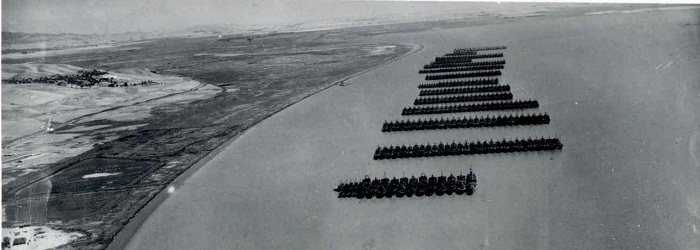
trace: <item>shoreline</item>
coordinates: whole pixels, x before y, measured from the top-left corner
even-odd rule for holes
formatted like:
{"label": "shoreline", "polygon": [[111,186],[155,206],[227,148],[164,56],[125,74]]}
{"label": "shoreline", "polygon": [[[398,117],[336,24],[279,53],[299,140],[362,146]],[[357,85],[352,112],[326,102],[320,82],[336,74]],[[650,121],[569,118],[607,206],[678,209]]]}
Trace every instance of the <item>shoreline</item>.
{"label": "shoreline", "polygon": [[[520,21],[513,21],[513,19],[492,19],[489,23],[464,24],[462,28],[455,28],[459,24],[447,22],[442,26],[431,29],[403,30],[395,32],[399,34],[382,35],[373,37],[372,43],[394,45],[401,48],[389,57],[385,57],[374,66],[362,67],[363,63],[350,64],[349,67],[358,71],[354,73],[346,71],[340,74],[324,74],[326,81],[317,81],[315,86],[268,107],[276,107],[268,112],[260,112],[259,116],[238,127],[224,127],[222,131],[227,135],[220,137],[214,143],[208,142],[209,145],[204,150],[201,150],[194,157],[189,157],[185,164],[180,164],[178,174],[169,177],[170,181],[162,181],[148,188],[137,200],[136,206],[131,205],[128,212],[114,218],[119,219],[119,223],[112,223],[108,234],[103,235],[101,242],[92,246],[101,249],[158,248],[151,245],[161,245],[166,248],[180,248],[174,242],[178,242],[186,246],[199,241],[199,239],[206,239],[208,236],[195,237],[200,232],[216,228],[218,224],[229,222],[231,227],[240,230],[245,228],[242,225],[252,226],[257,231],[258,248],[272,248],[265,240],[276,235],[274,232],[282,232],[282,236],[289,236],[285,233],[291,233],[291,235],[303,235],[297,231],[303,231],[303,227],[295,229],[294,228],[283,227],[285,230],[270,227],[271,225],[252,224],[257,221],[250,218],[241,218],[226,214],[229,211],[221,210],[220,207],[210,207],[214,209],[210,213],[207,208],[211,203],[198,203],[192,197],[202,197],[199,188],[221,195],[237,194],[212,203],[228,205],[228,208],[239,208],[240,204],[246,205],[242,208],[250,210],[255,218],[264,221],[270,220],[265,215],[260,215],[260,207],[255,210],[257,198],[246,194],[243,188],[242,191],[223,191],[213,190],[221,184],[230,188],[221,190],[233,190],[231,187],[241,187],[241,185],[226,183],[229,179],[247,182],[246,175],[257,176],[259,179],[262,171],[255,170],[261,160],[266,160],[265,155],[259,155],[252,151],[249,151],[240,145],[255,145],[248,148],[256,149],[271,147],[283,155],[287,153],[272,145],[270,139],[278,139],[271,136],[269,138],[261,134],[272,132],[278,133],[277,136],[287,135],[295,131],[295,127],[284,127],[282,131],[274,131],[281,127],[280,124],[295,122],[288,113],[292,113],[301,119],[310,119],[316,118],[317,125],[311,122],[305,122],[316,130],[310,133],[304,134],[305,130],[303,128],[299,134],[306,136],[298,136],[308,142],[328,142],[318,138],[332,138],[327,135],[332,132],[343,135],[350,134],[349,139],[363,138],[363,141],[378,141],[383,143],[390,138],[393,142],[412,142],[416,139],[432,139],[439,136],[439,138],[452,138],[454,131],[422,133],[414,133],[411,138],[404,138],[401,135],[392,137],[377,136],[376,130],[365,132],[370,129],[368,126],[374,124],[372,121],[381,119],[380,115],[369,114],[368,117],[355,117],[348,120],[349,122],[344,124],[332,121],[335,117],[350,117],[351,112],[343,112],[346,109],[338,109],[337,105],[316,105],[319,101],[328,100],[351,100],[338,97],[351,96],[357,100],[355,112],[364,114],[370,113],[390,113],[400,108],[399,103],[403,104],[408,98],[403,98],[414,93],[415,89],[406,90],[405,86],[395,83],[403,80],[405,77],[394,76],[383,71],[395,73],[399,65],[402,67],[400,72],[405,72],[411,61],[411,67],[419,64],[412,64],[420,58],[455,47],[468,40],[475,44],[490,43],[495,41],[512,41],[503,45],[508,45],[510,51],[516,51],[515,56],[507,58],[510,63],[524,67],[516,67],[513,72],[504,75],[504,81],[517,81],[523,85],[523,88],[514,88],[514,93],[518,93],[518,95],[541,98],[542,110],[549,110],[551,114],[558,114],[559,119],[549,127],[555,128],[554,131],[564,129],[566,132],[560,134],[570,138],[569,145],[578,145],[583,140],[575,140],[585,132],[587,136],[590,131],[592,134],[590,137],[584,137],[584,141],[588,142],[584,146],[594,145],[602,133],[617,132],[608,138],[617,139],[618,141],[632,143],[626,147],[628,148],[648,151],[651,156],[653,150],[657,150],[657,147],[639,146],[626,138],[647,137],[643,141],[656,140],[672,146],[673,140],[665,140],[674,133],[680,135],[679,129],[670,129],[675,132],[662,133],[663,136],[647,134],[644,128],[631,126],[627,130],[620,130],[621,124],[636,123],[641,124],[648,120],[634,116],[636,113],[630,111],[636,111],[636,105],[646,105],[647,102],[636,103],[633,102],[645,97],[647,101],[663,101],[663,98],[658,98],[654,96],[645,96],[635,91],[634,87],[629,89],[614,84],[600,85],[599,83],[608,82],[610,79],[600,79],[592,82],[589,88],[580,87],[578,80],[582,78],[576,76],[591,71],[601,72],[599,75],[616,77],[618,72],[608,72],[606,67],[597,67],[597,64],[573,63],[571,65],[551,64],[551,56],[555,59],[558,55],[549,55],[549,53],[570,53],[567,47],[584,48],[593,56],[589,57],[573,53],[568,55],[572,58],[578,58],[579,62],[598,61],[603,63],[615,60],[610,58],[625,58],[626,55],[638,55],[635,53],[650,46],[640,46],[629,48],[626,46],[613,51],[606,51],[608,46],[596,46],[601,44],[600,41],[615,48],[620,39],[613,39],[615,33],[609,35],[606,30],[598,31],[602,25],[616,22],[624,25],[627,18],[615,17],[627,13],[645,23],[648,19],[638,17],[641,13],[635,11],[630,12],[595,13],[594,12],[579,13],[574,15],[551,16],[551,15],[531,17],[523,16],[515,19]],[[542,200],[544,204],[555,204],[556,206],[534,206],[517,198],[513,201],[528,209],[520,212],[537,217],[536,225],[531,224],[533,222],[524,219],[512,220],[517,223],[512,228],[517,228],[519,222],[532,225],[540,232],[536,237],[525,237],[532,248],[541,248],[546,246],[566,245],[561,243],[567,241],[568,238],[581,246],[597,246],[599,248],[611,247],[601,240],[604,234],[614,232],[617,233],[619,228],[601,226],[601,233],[588,231],[594,243],[579,243],[576,236],[566,235],[567,233],[553,229],[562,222],[567,226],[582,226],[574,223],[566,223],[577,216],[585,215],[586,212],[576,210],[591,204],[585,199],[582,201],[549,199],[554,196],[568,195],[569,197],[576,197],[577,195],[584,195],[593,191],[571,189],[568,190],[565,183],[577,183],[579,179],[583,180],[595,177],[595,174],[606,173],[598,169],[590,168],[579,160],[585,156],[590,159],[596,159],[596,156],[600,156],[600,167],[605,167],[613,164],[615,175],[603,175],[609,179],[618,178],[623,173],[630,177],[644,178],[644,176],[661,176],[665,180],[677,173],[666,169],[653,175],[647,175],[647,172],[624,172],[631,169],[628,163],[616,161],[609,158],[610,151],[622,156],[631,155],[633,152],[613,148],[607,153],[591,150],[593,147],[582,148],[580,150],[568,150],[564,155],[553,162],[536,160],[535,157],[516,157],[519,160],[524,160],[523,163],[530,163],[529,165],[540,166],[535,168],[535,172],[540,171],[540,175],[549,180],[545,184],[533,184],[534,183],[520,180],[519,185],[530,191]],[[297,237],[297,241],[309,241],[312,245],[302,245],[302,247],[290,247],[291,249],[314,249],[311,246],[317,246],[315,249],[324,249],[319,247],[325,243],[325,250],[339,242],[341,246],[344,240],[345,245],[354,244],[364,238],[371,238],[373,244],[376,236],[362,232],[353,232],[353,230],[347,228],[348,224],[345,224],[345,228],[342,227],[344,221],[332,215],[347,209],[354,204],[344,203],[345,206],[339,208],[335,202],[325,203],[324,205],[309,206],[313,208],[319,208],[319,209],[308,209],[313,212],[315,222],[322,222],[323,225],[303,224],[308,226],[308,229],[324,232],[318,240],[305,240]],[[650,47],[655,48],[642,51],[659,51],[658,55],[648,62],[641,59],[641,65],[653,70],[656,65],[657,75],[675,74],[674,77],[680,77],[676,82],[681,83],[690,78],[687,78],[688,75],[678,74],[677,72],[684,72],[683,70],[687,70],[688,63],[692,66],[693,61],[678,55],[690,54],[694,50],[685,48],[695,47],[687,45],[693,42],[682,42],[681,48],[671,46]],[[624,199],[621,204],[629,207],[640,207],[636,201],[646,201],[647,204],[657,204],[657,200],[644,199],[650,193],[635,192],[640,190],[636,185],[619,180],[618,182],[606,182],[604,177],[602,183],[610,186],[595,187],[593,190],[599,193],[607,193],[609,199],[617,198],[619,201],[622,195],[637,197],[634,202]],[[278,170],[282,163],[297,167],[296,172],[302,175],[318,177],[318,176],[339,177],[351,175],[353,169],[336,170],[326,171],[324,174],[311,175],[303,172],[319,167],[329,162],[329,157],[312,158],[310,162],[303,161],[308,159],[297,159],[295,163],[294,158],[287,163],[287,159],[280,159],[284,157],[275,157],[275,155],[271,155],[271,166],[267,166],[268,171],[277,167]],[[614,112],[627,114],[619,117],[600,114],[599,112],[594,113],[600,126],[592,126],[585,129],[579,128],[579,125],[575,121],[577,116],[568,111],[591,111],[601,110],[602,108],[628,106],[627,109],[611,109]],[[501,237],[507,236],[511,231],[494,229],[505,221],[494,217],[491,220],[488,219],[488,214],[505,214],[505,212],[496,209],[489,212],[488,205],[486,206],[486,221],[484,223],[487,228],[484,233],[488,239],[490,233],[492,244]],[[653,239],[659,230],[648,229],[651,228],[655,222],[657,228],[664,228],[664,225],[672,225],[673,222],[660,223],[654,220],[657,219],[652,213],[648,225],[639,230],[639,224],[635,232],[622,233],[621,239],[631,247],[639,243],[630,243],[629,239],[638,236],[651,236]],[[397,167],[397,171],[414,169],[415,166],[404,166],[407,165],[382,162],[381,164],[356,164],[356,159],[347,158],[337,159],[342,165],[351,165],[356,173],[357,171],[374,171],[373,165]],[[650,30],[660,30],[658,27],[663,27],[667,34],[680,34],[680,31],[673,32],[667,30],[676,30],[694,29],[693,27],[698,22],[692,19],[680,19],[680,24],[671,22],[657,22],[662,24],[647,23],[657,29],[650,29]],[[508,173],[497,173],[502,171],[495,171],[496,168],[479,170],[480,177],[488,181],[483,183],[498,184]],[[388,92],[389,94],[399,96],[384,102],[375,101],[378,100],[371,90],[375,86],[379,87],[377,91],[381,92],[385,98],[387,95],[385,83],[394,83],[391,87],[399,87],[398,95],[395,92]],[[220,218],[210,222],[211,225],[203,224],[206,220],[197,219],[197,216],[188,220],[178,217],[181,215],[179,211],[173,211],[173,205],[185,207],[201,218]],[[222,242],[239,244],[238,242],[250,242],[245,236],[241,236],[235,231],[228,232],[230,238],[226,239],[227,231],[218,230],[215,234],[225,237]],[[288,219],[282,214],[288,214],[290,218],[303,219],[302,210],[276,210],[277,208],[270,208],[270,211],[283,211],[277,214],[277,220],[295,221],[295,219]],[[591,210],[591,220],[603,220],[615,210],[608,209],[608,206],[597,206],[596,209]],[[510,197],[511,190],[502,188],[490,190],[488,186],[481,190],[481,193],[489,193],[491,197]],[[479,243],[479,236],[474,236],[474,241],[469,236],[458,239],[440,238],[438,242],[444,242],[448,244],[452,242],[461,244],[467,242],[475,244]],[[542,33],[525,32],[521,30],[531,30],[529,27],[539,25],[543,27],[553,27],[561,32],[549,36],[545,29]],[[507,134],[512,129],[499,131],[473,130],[479,133],[473,135],[475,138],[487,138],[488,136]],[[568,31],[570,34],[588,34],[592,43],[576,41],[575,35],[571,35],[569,40],[555,35]],[[518,170],[509,168],[508,161],[500,161],[488,163],[497,165],[496,167],[512,170],[511,174],[524,176],[530,178],[530,173],[517,172]],[[347,154],[354,154],[356,151],[365,153],[365,146],[354,147],[358,144],[350,142],[350,146],[342,145],[333,149],[349,150]],[[622,39],[636,35],[642,37],[647,33],[628,31],[629,29],[622,27],[610,27],[610,30],[616,30],[628,35],[620,36]],[[697,162],[694,145],[698,143],[693,143],[697,133],[692,133],[688,150],[690,154],[688,158],[694,160],[692,162]],[[653,153],[661,156],[667,155],[669,157],[663,158],[672,162],[678,162],[678,154],[675,158],[667,152],[674,152],[668,147],[664,151],[653,151]],[[297,204],[294,201],[302,200],[289,194],[280,194],[273,196],[288,202],[286,204]],[[422,231],[409,228],[409,224],[404,223],[394,223],[390,225],[406,230],[407,232],[425,233],[431,230]],[[598,103],[605,103],[604,100],[611,95],[623,100],[616,104],[606,106]],[[397,239],[391,234],[383,235],[378,243],[381,249],[381,245]],[[389,219],[379,222],[367,221],[365,225],[388,226]],[[633,215],[620,216],[620,218],[627,218],[628,221],[637,219],[637,216],[647,212],[645,209]],[[542,44],[537,37],[549,38],[548,47],[534,46],[532,44]],[[604,192],[612,187],[620,187],[630,192],[615,193],[615,192]],[[263,195],[269,195],[266,191],[277,191],[274,185],[260,185],[268,189],[261,191]],[[438,171],[446,170],[432,165],[425,167],[423,161],[415,165]],[[459,36],[461,30],[470,35],[466,35],[459,41],[453,41],[454,39],[445,39],[453,36],[456,38]],[[574,212],[562,216],[559,207],[570,208]],[[309,149],[310,152],[326,152],[318,155],[329,155],[329,149]],[[668,122],[666,128],[685,123],[685,119],[678,119],[681,122]],[[363,209],[381,208],[385,204],[372,203],[370,207],[361,207]],[[625,75],[634,75],[638,68],[628,67]],[[653,104],[646,106],[647,109],[641,113],[651,113],[656,110]],[[553,131],[549,129],[532,129],[527,131],[539,133]],[[664,187],[664,182],[651,177],[651,183],[655,183],[658,189],[660,183]],[[560,26],[550,23],[554,19],[560,23],[573,23],[573,26],[560,25]],[[561,188],[542,193],[542,187],[560,187]],[[320,113],[318,110],[321,107],[327,114],[337,114],[337,116],[328,116],[328,115],[313,115]],[[566,70],[573,66],[579,68],[578,73],[570,73]],[[507,240],[507,243],[495,243],[501,246],[500,248],[509,248],[508,244],[513,242]],[[644,245],[646,243],[664,244],[665,241],[642,241]],[[666,204],[675,203],[676,195],[666,200]],[[324,188],[323,185],[312,186],[312,188],[305,187],[312,192],[314,187],[318,193],[319,187]],[[669,212],[675,215],[685,215],[684,210]],[[479,199],[480,204],[475,204],[475,208],[485,205],[485,199]],[[544,68],[551,68],[548,72],[541,67],[530,66],[532,64],[546,65]],[[658,11],[648,11],[649,15],[658,15],[665,19],[667,16],[654,13]],[[491,186],[510,188],[512,183]],[[574,170],[586,168],[586,176]],[[360,237],[344,237],[348,231]],[[334,86],[350,86],[344,89],[329,89]],[[485,157],[470,159],[476,162],[483,162]],[[672,50],[677,53],[667,55],[663,53],[665,50]],[[649,73],[648,78],[663,82],[663,78],[657,79]],[[220,161],[219,158],[229,159],[227,156],[231,152],[231,161]],[[327,107],[336,108],[331,110],[342,110],[338,112],[327,112]],[[692,224],[692,232],[697,234],[696,223]],[[440,159],[442,163],[453,163],[450,159]],[[439,218],[440,216],[418,216],[419,218]],[[324,202],[323,198],[314,197],[319,204]],[[412,243],[417,245],[422,242],[429,242],[424,240],[417,240]],[[178,196],[170,197],[174,190],[180,193]],[[360,38],[353,38],[350,43],[360,42]],[[409,74],[404,73],[400,75],[412,76],[415,71],[411,70]],[[230,171],[224,168],[242,165]],[[662,194],[669,189],[664,189],[653,194]],[[599,90],[626,90],[626,91],[605,91],[603,94]],[[684,144],[683,141],[675,140],[675,145]],[[381,80],[373,78],[375,75],[384,76]],[[375,102],[369,108],[362,104]],[[598,23],[598,26],[588,26],[587,23]],[[594,103],[589,100],[591,97],[598,97]],[[305,112],[309,110],[304,108],[315,108],[314,112]],[[466,28],[472,26],[493,26],[493,27],[474,27],[469,29]],[[542,166],[548,167],[547,172],[542,172]],[[313,96],[315,98],[307,102],[302,101]],[[286,143],[279,144],[288,145],[294,141],[286,140]],[[564,175],[564,171],[568,171],[568,174],[574,173],[574,176]],[[489,36],[480,36],[479,34],[489,32]],[[479,215],[479,209],[473,209],[475,212],[474,215]],[[553,74],[552,72],[564,72],[569,74]],[[630,93],[626,95],[615,96],[618,93]],[[652,159],[658,165],[662,160]],[[410,209],[405,209],[404,212],[417,212]],[[167,120],[162,124],[169,129]],[[322,132],[329,132],[326,136],[320,136]],[[637,75],[645,75],[647,72],[638,72]],[[655,246],[660,248],[671,248],[669,244],[665,247]],[[624,82],[625,80],[617,79],[614,82]],[[565,100],[576,101],[573,105]],[[561,90],[579,90],[564,92],[562,94]],[[227,178],[218,178],[217,173]],[[609,21],[596,21],[595,19],[604,19]],[[439,34],[432,38],[428,34]],[[73,244],[63,245],[63,247],[71,247]],[[247,248],[253,248],[254,244],[249,244]],[[210,122],[202,122],[201,124],[214,124]],[[617,135],[630,135],[625,137],[617,137]],[[680,10],[660,10],[664,12]],[[684,99],[677,96],[676,99],[679,101]],[[610,144],[600,144],[604,148]],[[587,95],[578,95],[577,93],[587,93]],[[207,82],[208,85],[221,87]],[[508,32],[521,35],[509,35]],[[661,71],[660,66],[667,65]],[[469,229],[471,225],[462,225]],[[671,233],[677,231],[665,229]],[[332,222],[326,227],[325,222]],[[548,55],[544,57],[538,57],[537,55]],[[533,240],[535,238],[542,236],[539,240]],[[649,125],[649,129],[657,126]],[[335,141],[343,141],[333,137]],[[499,174],[498,178],[494,178],[495,174]],[[358,133],[359,128],[365,129]],[[170,228],[171,225],[181,225]],[[221,243],[211,243],[221,246]],[[650,41],[657,41],[650,37]],[[294,156],[293,154],[287,154],[286,156]],[[331,157],[330,161],[337,161]],[[208,168],[201,168],[207,164]],[[298,180],[291,183],[298,184]],[[330,212],[330,216],[323,216]],[[215,101],[214,104],[223,104]],[[335,166],[339,163],[330,163]],[[656,165],[647,164],[656,168]],[[300,197],[309,197],[309,196],[300,195]],[[532,72],[538,72],[539,74],[532,74]],[[546,81],[559,82],[559,84]],[[617,51],[622,51],[615,56]],[[182,77],[187,75],[177,74]],[[345,151],[340,156],[345,156]],[[693,202],[691,197],[688,202]],[[608,52],[611,56],[605,56]],[[333,96],[334,98],[327,98],[328,96]],[[624,104],[636,104],[632,106]],[[642,170],[647,167],[634,170]],[[229,229],[223,226],[221,229]],[[669,41],[661,39],[658,41]],[[681,152],[683,156],[687,153]],[[317,220],[315,216],[320,215]],[[459,165],[461,162],[452,165]],[[679,170],[686,170],[680,167]],[[672,67],[667,67],[673,63]],[[609,121],[605,123],[599,121]],[[262,173],[262,177],[267,177]],[[167,203],[163,203],[170,198]],[[172,236],[174,239],[168,240]],[[397,242],[393,242],[395,247]],[[233,219],[230,221],[227,220],[229,218]],[[677,238],[680,234],[676,233]],[[240,203],[241,201],[249,203]],[[498,203],[489,203],[489,204],[498,204]],[[542,30],[542,28],[534,30]],[[548,48],[552,48],[552,52]],[[381,172],[377,172],[378,176]],[[222,95],[219,93],[216,96]],[[380,111],[375,111],[378,108]],[[639,29],[639,30],[646,30],[646,29]],[[647,87],[654,87],[654,86],[647,86]],[[328,144],[328,145],[335,145],[335,144]],[[275,151],[268,151],[268,152],[275,152]],[[315,164],[308,164],[308,163],[315,163]],[[683,190],[676,190],[676,191],[683,191]],[[192,195],[192,194],[199,194],[199,195]]]}
{"label": "shoreline", "polygon": [[[698,22],[694,10],[676,13],[633,14],[628,16],[584,17],[388,35],[377,40],[385,42],[427,44],[425,51],[348,81],[351,85],[344,89],[331,89],[281,112],[245,133],[214,158],[185,184],[145,222],[127,245],[127,249],[183,249],[200,248],[285,249],[384,248],[458,248],[466,245],[499,248],[558,249],[573,245],[593,249],[654,247],[660,249],[676,249],[693,244],[689,222],[699,225],[687,210],[686,195],[691,194],[698,178],[682,177],[693,170],[687,167],[686,148],[677,141],[692,125],[694,83],[696,59],[683,56],[695,54],[696,42],[685,40],[670,42],[680,35],[688,37],[690,28],[677,24]],[[513,84],[513,94],[523,98],[536,98],[553,118],[551,125],[502,129],[451,130],[384,135],[376,127],[396,113],[418,93],[413,84],[421,79],[415,68],[436,54],[465,44],[502,44],[508,46],[508,65],[502,80]],[[475,165],[481,184],[478,192],[466,199],[429,197],[385,200],[340,200],[329,190],[340,180],[367,174],[377,176],[386,174],[456,172]],[[550,134],[559,133],[566,147],[560,153],[489,155],[404,161],[374,161],[369,157],[374,145],[450,140],[454,138],[483,139]],[[669,102],[682,104],[674,116],[667,116]],[[649,71],[670,60],[675,66],[662,71]],[[629,37],[648,39],[648,43],[629,43]],[[679,80],[663,85],[655,84],[676,76]],[[624,64],[632,58],[640,64]],[[615,235],[619,241],[611,242],[610,235]],[[608,223],[612,220],[631,223]]]}
{"label": "shoreline", "polygon": [[281,109],[276,111],[261,119],[239,133],[218,146],[214,149],[200,158],[174,179],[167,185],[162,187],[160,191],[152,198],[135,214],[130,218],[128,223],[115,235],[105,249],[111,250],[124,249],[127,247],[133,237],[139,230],[141,226],[150,216],[168,197],[170,193],[168,191],[169,187],[174,187],[176,190],[196,172],[209,162],[213,158],[244,134],[263,121],[288,108],[300,102],[334,86],[342,84],[348,80],[378,69],[382,68],[404,58],[424,50],[426,46],[419,44],[399,44],[413,47],[409,52],[379,65],[356,73],[338,80],[334,81],[327,85],[292,103]]}

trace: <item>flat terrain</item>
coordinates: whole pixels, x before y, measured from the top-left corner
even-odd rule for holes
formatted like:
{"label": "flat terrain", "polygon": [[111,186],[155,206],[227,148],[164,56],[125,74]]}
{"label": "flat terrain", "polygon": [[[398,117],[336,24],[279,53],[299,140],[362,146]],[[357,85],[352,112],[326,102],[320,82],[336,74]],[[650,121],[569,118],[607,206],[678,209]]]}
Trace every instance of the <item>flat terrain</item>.
{"label": "flat terrain", "polygon": [[[18,84],[6,83],[2,87],[3,184],[8,183],[23,175],[43,171],[48,164],[55,163],[67,158],[79,155],[92,149],[94,145],[117,139],[122,133],[147,125],[152,112],[163,105],[173,106],[177,105],[184,106],[194,101],[211,98],[224,90],[220,88],[178,76],[167,76],[154,73],[145,68],[129,68],[109,71],[104,77],[118,79],[132,84],[144,81],[152,81],[156,83],[149,86],[108,87],[106,82],[87,88],[38,82]],[[3,78],[36,79],[56,74],[64,75],[75,75],[76,71],[85,69],[69,65],[59,64],[24,63],[3,65]]]}
{"label": "flat terrain", "polygon": [[[697,9],[620,14],[610,13],[564,18],[390,34],[371,38],[373,42],[425,44],[425,50],[348,81],[347,86],[331,88],[278,113],[242,134],[184,183],[176,186],[135,235],[127,249],[680,249],[700,249],[700,160],[699,72],[700,16]],[[536,111],[549,113],[553,123],[544,126],[391,133],[380,133],[382,121],[398,118],[402,108],[413,102],[423,77],[416,72],[424,64],[456,47],[507,45],[505,70],[500,82],[511,85],[516,98],[536,98],[541,104]],[[338,199],[332,189],[342,180],[371,176],[457,173],[473,166],[479,179],[479,188],[475,195],[372,200]],[[559,135],[565,147],[561,152],[529,153],[376,161],[370,159],[377,145],[535,136]]]}
{"label": "flat terrain", "polygon": [[[104,248],[132,217],[171,181],[219,146],[268,116],[351,75],[374,68],[420,48],[416,45],[379,43],[348,43],[344,38],[368,36],[361,32],[335,31],[332,38],[324,38],[327,32],[311,32],[242,36],[163,39],[95,50],[79,50],[72,53],[60,53],[44,58],[3,58],[4,68],[21,67],[16,65],[71,65],[64,68],[76,67],[105,70],[116,76],[154,74],[181,79],[183,84],[163,85],[158,87],[77,89],[41,84],[25,84],[3,87],[3,121],[15,126],[4,126],[8,137],[3,139],[3,195],[3,227],[8,229],[23,225],[49,225],[53,229],[79,233],[81,237],[70,244],[69,248]],[[55,128],[51,133],[42,132],[42,125],[52,117]]]}

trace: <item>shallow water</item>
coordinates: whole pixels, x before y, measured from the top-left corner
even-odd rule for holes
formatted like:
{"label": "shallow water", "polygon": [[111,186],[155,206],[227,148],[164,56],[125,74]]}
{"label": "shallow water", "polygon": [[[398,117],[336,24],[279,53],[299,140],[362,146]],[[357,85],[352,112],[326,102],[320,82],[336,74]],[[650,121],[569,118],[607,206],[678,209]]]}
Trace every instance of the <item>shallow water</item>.
{"label": "shallow water", "polygon": [[[423,44],[426,50],[345,82],[349,85],[333,87],[286,109],[245,132],[175,191],[147,220],[127,248],[133,249],[466,249],[699,249],[700,168],[697,161],[700,119],[698,115],[700,27],[699,11],[693,10],[587,16],[386,35],[372,41]],[[500,82],[511,85],[515,98],[537,98],[541,107],[530,111],[549,113],[553,123],[543,126],[390,133],[380,133],[382,121],[399,118],[402,107],[410,105],[419,93],[416,86],[424,80],[416,71],[433,58],[455,48],[507,44],[505,70]],[[457,173],[467,170],[472,165],[479,178],[479,188],[475,195],[372,200],[338,199],[332,189],[342,180],[370,176]],[[561,138],[565,148],[560,152],[548,152],[376,161],[371,160],[376,145],[556,135]]]}

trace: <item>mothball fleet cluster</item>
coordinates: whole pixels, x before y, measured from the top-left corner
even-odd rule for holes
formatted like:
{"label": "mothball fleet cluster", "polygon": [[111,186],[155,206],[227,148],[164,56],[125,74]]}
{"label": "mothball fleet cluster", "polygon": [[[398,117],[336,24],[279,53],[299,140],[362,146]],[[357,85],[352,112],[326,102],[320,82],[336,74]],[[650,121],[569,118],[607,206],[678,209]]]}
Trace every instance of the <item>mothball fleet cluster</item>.
{"label": "mothball fleet cluster", "polygon": [[[496,77],[502,75],[501,70],[505,68],[506,60],[472,61],[478,59],[500,58],[505,56],[502,52],[488,53],[480,53],[481,51],[506,50],[506,45],[474,48],[459,48],[450,53],[436,57],[434,61],[426,65],[417,73],[426,75],[425,80],[430,82],[418,84],[420,92],[412,107],[404,107],[401,116],[410,116],[503,110],[518,110],[539,108],[539,103],[535,100],[514,100],[508,84],[501,85]],[[477,183],[476,175],[470,166],[468,175],[430,176],[425,175],[395,178],[371,178],[368,174],[360,181],[341,182],[334,190],[338,193],[338,198],[376,199],[411,197],[472,194],[476,191]],[[563,146],[559,138],[541,138],[488,140],[466,141],[446,143],[442,142],[410,145],[400,145],[378,146],[374,153],[373,160],[391,160],[409,158],[463,156],[482,154],[562,150]],[[457,117],[398,120],[386,122],[382,126],[381,132],[406,132],[424,130],[459,129],[490,127],[545,125],[550,123],[550,115],[541,113],[488,115],[484,116]],[[466,80],[431,81],[457,78],[477,78]]]}

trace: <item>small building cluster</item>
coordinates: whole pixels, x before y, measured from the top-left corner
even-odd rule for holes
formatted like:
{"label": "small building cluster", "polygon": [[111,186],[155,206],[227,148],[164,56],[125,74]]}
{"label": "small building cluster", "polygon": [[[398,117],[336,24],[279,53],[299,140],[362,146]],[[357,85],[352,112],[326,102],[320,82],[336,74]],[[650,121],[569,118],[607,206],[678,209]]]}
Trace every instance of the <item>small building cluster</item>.
{"label": "small building cluster", "polygon": [[90,88],[102,82],[106,83],[107,87],[117,87],[140,86],[159,85],[160,83],[149,80],[142,81],[137,83],[130,83],[126,81],[113,78],[114,77],[102,77],[109,72],[94,69],[92,70],[80,70],[75,74],[57,74],[45,77],[31,78],[15,78],[2,80],[3,83],[12,84],[23,84],[38,83],[55,84],[59,86],[64,86],[82,88]]}

